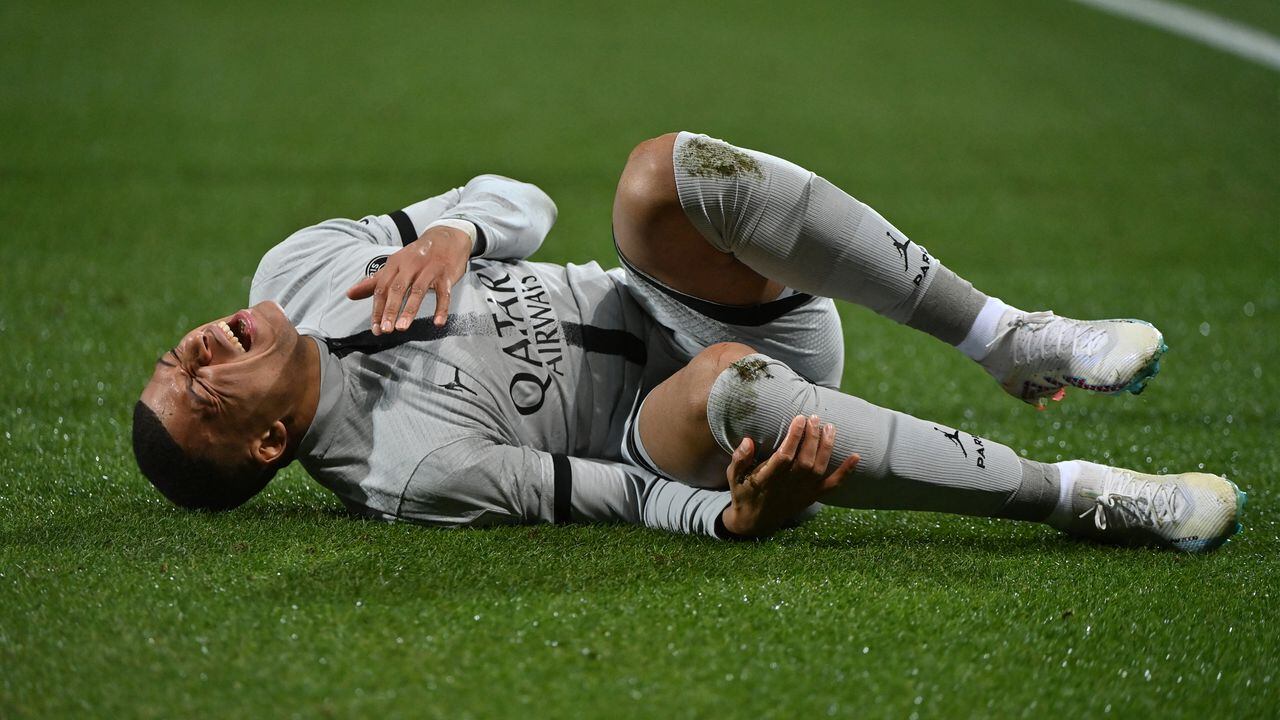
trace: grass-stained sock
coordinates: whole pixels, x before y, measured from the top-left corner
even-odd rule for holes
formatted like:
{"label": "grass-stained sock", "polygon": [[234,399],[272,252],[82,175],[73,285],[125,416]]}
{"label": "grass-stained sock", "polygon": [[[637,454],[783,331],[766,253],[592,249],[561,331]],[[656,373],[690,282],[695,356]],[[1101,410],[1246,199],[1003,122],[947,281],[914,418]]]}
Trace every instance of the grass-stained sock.
{"label": "grass-stained sock", "polygon": [[1043,520],[1052,510],[1059,497],[1046,466],[1030,465],[1007,446],[966,432],[873,405],[856,397],[811,384],[784,364],[758,353],[737,361],[719,375],[709,395],[707,415],[710,428],[719,445],[729,453],[745,437],[751,437],[762,455],[769,455],[781,444],[791,420],[798,415],[815,415],[837,426],[832,466],[855,453],[862,456],[853,476],[822,502],[847,507],[931,511],[1026,520]]}

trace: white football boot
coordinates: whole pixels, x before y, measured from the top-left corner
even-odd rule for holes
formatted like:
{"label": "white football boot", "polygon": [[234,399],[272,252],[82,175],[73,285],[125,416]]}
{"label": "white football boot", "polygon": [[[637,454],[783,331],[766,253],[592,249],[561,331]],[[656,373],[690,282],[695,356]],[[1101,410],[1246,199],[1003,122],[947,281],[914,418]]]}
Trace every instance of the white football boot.
{"label": "white football boot", "polygon": [[1057,316],[1049,311],[1029,313],[1010,311],[1001,319],[995,339],[988,344],[989,352],[980,363],[1008,393],[1043,410],[1046,398],[1060,401],[1069,386],[1104,394],[1139,393],[1159,370],[1161,356],[1168,350],[1160,332],[1151,324],[1138,320],[1120,319],[1083,321]]}
{"label": "white football boot", "polygon": [[1234,484],[1222,477],[1204,473],[1185,473],[1177,475],[1153,475],[1082,461],[1058,463],[1061,472],[1063,497],[1058,508],[1048,520],[1049,524],[1071,534],[1108,543],[1154,545],[1194,553],[1211,551],[1227,541],[1242,528],[1239,518],[1248,496]]}

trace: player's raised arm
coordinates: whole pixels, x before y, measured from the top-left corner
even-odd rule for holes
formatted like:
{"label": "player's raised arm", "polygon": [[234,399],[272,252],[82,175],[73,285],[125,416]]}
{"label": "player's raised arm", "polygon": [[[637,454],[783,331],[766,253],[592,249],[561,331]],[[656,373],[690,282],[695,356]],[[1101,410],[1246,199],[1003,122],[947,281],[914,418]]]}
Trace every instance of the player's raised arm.
{"label": "player's raised arm", "polygon": [[434,323],[442,327],[447,317],[452,288],[465,271],[468,258],[523,259],[537,250],[556,219],[556,207],[549,197],[536,186],[495,175],[481,175],[457,191],[452,204],[433,197],[390,215],[406,246],[389,258],[379,270],[348,288],[347,295],[352,301],[374,297],[370,325],[374,335],[408,329],[428,291],[436,294]]}
{"label": "player's raised arm", "polygon": [[551,198],[536,185],[493,174],[476,176],[457,191],[457,199],[451,206],[441,208],[434,198],[408,207],[403,211],[419,235],[432,225],[444,225],[461,229],[469,235],[473,242],[471,256],[495,259],[523,259],[532,255],[540,246],[556,220],[558,210]]}
{"label": "player's raised arm", "polygon": [[[537,249],[556,219],[556,206],[537,186],[495,175],[481,175],[462,186],[388,213],[355,219],[330,219],[297,231],[266,253],[257,268],[250,291],[250,304],[271,299],[282,305],[293,322],[340,334],[356,332],[361,321],[353,322],[351,299],[373,296],[380,281],[386,286],[383,304],[400,312],[402,303],[388,302],[393,277],[408,265],[402,284],[401,300],[415,288],[419,291],[410,318],[429,289],[441,296],[436,315],[441,322],[448,311],[448,291],[465,270],[468,258],[479,256],[502,259],[527,256]],[[381,314],[375,318],[365,315],[381,331]],[[397,273],[381,272],[388,265]]]}

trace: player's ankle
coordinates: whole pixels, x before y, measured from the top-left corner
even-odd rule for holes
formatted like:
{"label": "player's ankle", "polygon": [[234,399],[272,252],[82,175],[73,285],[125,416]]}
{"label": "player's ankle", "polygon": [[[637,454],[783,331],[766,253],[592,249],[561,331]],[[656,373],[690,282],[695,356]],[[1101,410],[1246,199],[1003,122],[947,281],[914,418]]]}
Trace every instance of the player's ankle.
{"label": "player's ankle", "polygon": [[1022,471],[1021,482],[1000,513],[1000,517],[1011,519],[1035,522],[1047,522],[1060,503],[1060,471],[1056,465],[1019,458]]}
{"label": "player's ankle", "polygon": [[1044,522],[1058,529],[1066,528],[1074,517],[1073,506],[1073,493],[1082,468],[1082,461],[1076,460],[1054,463],[1053,467],[1057,470],[1059,486],[1058,498],[1053,510]]}
{"label": "player's ankle", "polygon": [[1018,309],[1005,303],[998,298],[989,297],[977,316],[967,335],[956,347],[961,352],[977,362],[982,362],[991,353],[1001,328],[1010,313],[1022,313]]}

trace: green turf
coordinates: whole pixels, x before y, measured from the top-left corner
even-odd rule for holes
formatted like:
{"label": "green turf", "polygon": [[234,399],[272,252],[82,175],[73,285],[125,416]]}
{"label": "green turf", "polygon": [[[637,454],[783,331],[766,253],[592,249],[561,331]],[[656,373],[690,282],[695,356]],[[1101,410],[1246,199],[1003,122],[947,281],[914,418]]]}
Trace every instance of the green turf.
{"label": "green turf", "polygon": [[[1276,566],[1280,412],[1280,73],[1072,3],[913,0],[895,3],[593,4],[211,4],[11,3],[0,5],[0,210],[5,226],[0,314],[0,717],[495,716],[703,717],[1266,716],[1280,703],[1280,574]],[[1209,557],[1093,547],[1036,526],[928,515],[833,511],[766,544],[730,545],[627,527],[537,527],[455,532],[353,521],[295,468],[241,511],[197,517],[168,508],[134,471],[127,443],[128,411],[156,356],[192,324],[241,306],[258,256],[292,230],[326,217],[384,212],[491,170],[538,182],[559,202],[561,220],[537,258],[612,262],[608,221],[612,185],[631,144],[678,127],[697,129],[802,161],[872,204],[956,270],[1007,301],[1082,317],[1141,316],[1161,326],[1171,346],[1164,371],[1141,398],[1092,398],[1077,394],[1045,414],[1013,402],[956,352],[858,309],[846,308],[847,389],[873,401],[976,431],[1042,460],[1085,456],[1143,470],[1204,468],[1228,474],[1251,494],[1244,535]],[[1274,4],[1256,3],[1246,15],[1273,17]]]}

